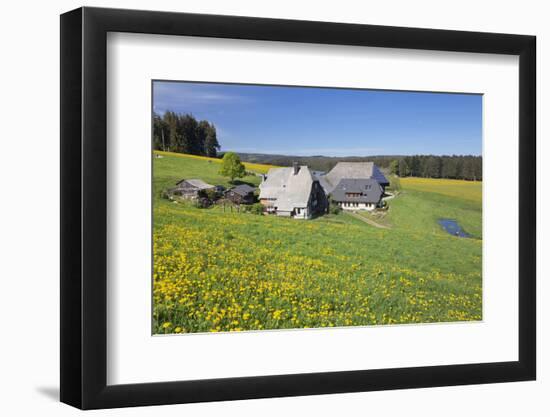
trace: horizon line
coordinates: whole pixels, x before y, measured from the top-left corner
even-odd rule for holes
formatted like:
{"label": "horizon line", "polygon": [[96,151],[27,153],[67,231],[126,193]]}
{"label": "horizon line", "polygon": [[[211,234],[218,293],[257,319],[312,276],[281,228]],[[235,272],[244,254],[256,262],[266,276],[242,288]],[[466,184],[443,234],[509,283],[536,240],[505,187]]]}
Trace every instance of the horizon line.
{"label": "horizon line", "polygon": [[483,154],[445,154],[425,153],[403,154],[393,154],[389,153],[354,155],[337,155],[315,154],[304,154],[306,155],[267,152],[256,152],[232,150],[220,150],[219,153],[233,152],[238,154],[261,155],[265,155],[287,157],[309,158],[312,157],[339,158],[358,158],[381,157],[406,157],[423,156],[446,157],[483,157]]}

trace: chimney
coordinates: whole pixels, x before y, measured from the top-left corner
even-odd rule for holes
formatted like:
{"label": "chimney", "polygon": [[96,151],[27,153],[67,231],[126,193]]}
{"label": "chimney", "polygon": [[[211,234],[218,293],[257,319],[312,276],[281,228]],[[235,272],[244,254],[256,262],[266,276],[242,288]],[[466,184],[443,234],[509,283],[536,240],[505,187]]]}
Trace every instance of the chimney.
{"label": "chimney", "polygon": [[293,174],[296,175],[297,175],[300,169],[300,168],[297,162],[293,162]]}

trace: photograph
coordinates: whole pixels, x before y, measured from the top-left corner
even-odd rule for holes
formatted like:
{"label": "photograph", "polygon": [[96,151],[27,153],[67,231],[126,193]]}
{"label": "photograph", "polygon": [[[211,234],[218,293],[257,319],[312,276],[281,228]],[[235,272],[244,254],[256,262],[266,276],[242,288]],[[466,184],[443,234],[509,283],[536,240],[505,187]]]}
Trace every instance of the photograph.
{"label": "photograph", "polygon": [[408,91],[311,86],[260,85],[180,80],[152,80],[151,120],[152,176],[152,335],[328,328],[483,321],[482,285],[483,95],[466,92]]}

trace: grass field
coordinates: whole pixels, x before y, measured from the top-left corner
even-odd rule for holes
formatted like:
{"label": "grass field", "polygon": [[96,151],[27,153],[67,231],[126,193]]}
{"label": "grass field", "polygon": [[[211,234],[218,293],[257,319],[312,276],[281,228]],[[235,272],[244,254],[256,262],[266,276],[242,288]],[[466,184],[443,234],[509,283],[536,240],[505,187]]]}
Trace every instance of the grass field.
{"label": "grass field", "polygon": [[482,181],[468,181],[449,179],[439,179],[423,178],[407,177],[400,179],[400,182],[403,187],[409,190],[424,191],[462,199],[474,202],[481,204],[482,196]]}
{"label": "grass field", "polygon": [[[190,159],[201,161],[205,161],[209,163],[221,164],[221,159],[202,156],[182,154],[170,152],[154,151],[154,153],[159,155],[166,156],[173,158],[184,158],[188,161]],[[275,167],[271,165],[261,164],[245,162],[243,163],[248,171],[252,171],[256,173],[267,173],[270,168]]]}
{"label": "grass field", "polygon": [[[480,320],[482,316],[481,239],[481,183],[409,178],[401,180],[403,190],[399,196],[389,201],[390,206],[385,219],[391,229],[378,229],[346,214],[330,215],[307,221],[224,211],[219,208],[199,209],[184,203],[176,204],[160,198],[162,189],[171,187],[181,178],[199,178],[214,184],[228,185],[227,179],[218,176],[219,162],[199,157],[163,154],[163,158],[154,158],[154,232],[153,333],[205,332],[430,322]],[[473,238],[458,238],[447,234],[437,225],[437,218],[455,218]],[[270,167],[255,164],[246,168],[251,171],[266,172]],[[242,181],[258,184],[260,178],[251,175]]]}

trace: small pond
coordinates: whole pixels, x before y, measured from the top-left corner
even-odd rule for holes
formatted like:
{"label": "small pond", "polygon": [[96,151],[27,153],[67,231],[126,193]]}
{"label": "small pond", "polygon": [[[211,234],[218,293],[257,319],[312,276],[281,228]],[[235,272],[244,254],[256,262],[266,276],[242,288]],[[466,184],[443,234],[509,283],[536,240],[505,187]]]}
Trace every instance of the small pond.
{"label": "small pond", "polygon": [[471,237],[471,235],[470,235],[464,231],[460,225],[458,224],[456,220],[450,219],[439,219],[438,222],[444,229],[445,231],[454,236],[461,237]]}

